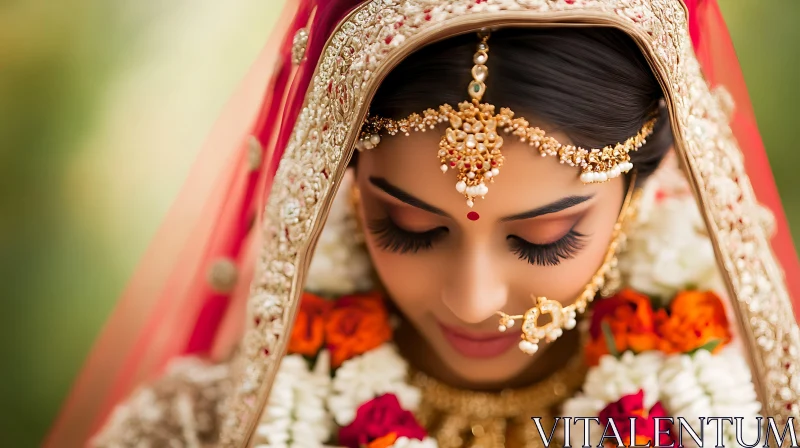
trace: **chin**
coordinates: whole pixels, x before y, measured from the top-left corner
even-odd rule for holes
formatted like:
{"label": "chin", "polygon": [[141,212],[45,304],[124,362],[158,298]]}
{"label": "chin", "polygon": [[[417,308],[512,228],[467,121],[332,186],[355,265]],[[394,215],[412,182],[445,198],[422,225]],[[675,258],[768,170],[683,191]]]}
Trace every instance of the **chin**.
{"label": "chin", "polygon": [[448,363],[451,367],[462,379],[465,382],[473,384],[478,387],[485,387],[490,388],[499,387],[503,387],[505,383],[521,374],[530,363],[530,359],[520,359],[517,357],[508,356],[492,360],[460,359],[455,359]]}

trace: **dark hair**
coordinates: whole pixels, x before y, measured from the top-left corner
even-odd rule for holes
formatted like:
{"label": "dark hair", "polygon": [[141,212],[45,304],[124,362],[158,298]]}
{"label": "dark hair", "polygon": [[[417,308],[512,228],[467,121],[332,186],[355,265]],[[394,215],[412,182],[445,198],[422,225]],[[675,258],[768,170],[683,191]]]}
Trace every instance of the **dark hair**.
{"label": "dark hair", "polygon": [[[499,107],[508,107],[533,122],[539,118],[551,128],[563,131],[580,147],[601,147],[623,141],[636,134],[658,108],[660,115],[653,134],[642,148],[630,154],[640,181],[652,173],[673,143],[666,108],[658,106],[663,94],[659,84],[638,47],[624,32],[610,28],[512,28],[494,32],[490,38],[487,90],[483,100]],[[447,103],[453,105],[468,99],[466,87],[471,79],[472,58],[477,44],[476,34],[466,34],[431,44],[408,57],[387,76],[372,101],[371,114],[397,119]]]}

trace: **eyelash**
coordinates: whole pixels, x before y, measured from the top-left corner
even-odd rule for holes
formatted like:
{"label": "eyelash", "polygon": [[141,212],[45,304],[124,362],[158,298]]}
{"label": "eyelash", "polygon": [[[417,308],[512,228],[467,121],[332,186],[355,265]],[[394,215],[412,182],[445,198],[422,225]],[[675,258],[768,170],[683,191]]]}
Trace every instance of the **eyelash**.
{"label": "eyelash", "polygon": [[[400,227],[389,217],[370,222],[368,226],[370,230],[377,238],[377,243],[382,249],[400,254],[413,253],[431,249],[434,243],[449,231],[446,227],[440,227],[424,232],[411,232]],[[560,239],[552,243],[542,244],[531,243],[521,238],[511,235],[507,237],[513,253],[517,255],[520,259],[533,265],[548,266],[556,266],[562,260],[574,257],[584,246],[585,235],[579,233],[573,229]]]}
{"label": "eyelash", "polygon": [[402,254],[409,253],[416,253],[422,250],[427,250],[431,248],[435,242],[445,234],[449,232],[446,227],[440,227],[423,232],[414,232],[406,230],[400,227],[390,218],[386,217],[369,223],[370,230],[377,238],[378,245],[385,250]]}
{"label": "eyelash", "polygon": [[574,230],[570,230],[567,234],[555,242],[544,244],[535,244],[513,235],[506,237],[509,241],[512,251],[522,260],[526,261],[530,264],[545,266],[555,266],[560,264],[561,260],[572,258],[584,247],[584,243],[585,235],[579,233]]}

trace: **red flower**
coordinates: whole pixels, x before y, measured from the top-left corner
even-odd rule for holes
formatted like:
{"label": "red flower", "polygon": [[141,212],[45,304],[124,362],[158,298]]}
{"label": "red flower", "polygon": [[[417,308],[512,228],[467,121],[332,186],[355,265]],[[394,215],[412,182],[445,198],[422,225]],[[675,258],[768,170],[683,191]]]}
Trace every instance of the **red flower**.
{"label": "red flower", "polygon": [[625,289],[612,297],[598,301],[593,308],[589,332],[591,339],[586,348],[586,355],[588,366],[597,366],[602,356],[609,354],[608,343],[602,329],[603,324],[607,325],[613,337],[616,351],[622,353],[628,350],[638,353],[659,348],[662,343],[656,332],[653,309],[649,298],[630,289]]}
{"label": "red flower", "polygon": [[342,297],[336,300],[333,309],[326,315],[325,332],[326,344],[331,353],[331,364],[333,368],[338,368],[345,361],[378,347],[391,339],[392,334],[388,312],[379,293],[372,293]]}
{"label": "red flower", "polygon": [[340,428],[339,433],[339,445],[351,448],[358,448],[393,432],[397,438],[404,437],[411,439],[423,440],[427,435],[424,429],[416,420],[412,413],[402,408],[395,394],[385,394],[361,405],[358,409],[354,421],[347,426]]}
{"label": "red flower", "polygon": [[[645,445],[649,442],[655,440],[656,418],[665,418],[669,417],[660,402],[656,403],[648,412],[644,408],[644,393],[642,389],[636,394],[624,396],[619,400],[606,406],[599,414],[600,423],[604,428],[612,419],[625,445]],[[654,442],[650,445],[669,446],[674,446],[675,441],[671,434],[672,426],[668,420],[660,420],[658,425],[660,433],[658,443]],[[635,429],[634,442],[631,441],[631,418],[634,418],[633,424]],[[613,436],[613,432],[605,435]],[[617,444],[608,442],[613,446]]]}
{"label": "red flower", "polygon": [[713,291],[683,291],[676,296],[669,305],[669,313],[661,309],[655,316],[657,330],[668,347],[663,350],[667,353],[688,353],[714,341],[718,342],[713,352],[719,352],[732,338],[730,327],[722,300]]}
{"label": "red flower", "polygon": [[291,354],[301,354],[307,356],[315,356],[323,345],[324,341],[324,327],[327,314],[333,305],[333,302],[322,298],[310,293],[304,293],[302,297],[299,312],[293,327],[287,351]]}

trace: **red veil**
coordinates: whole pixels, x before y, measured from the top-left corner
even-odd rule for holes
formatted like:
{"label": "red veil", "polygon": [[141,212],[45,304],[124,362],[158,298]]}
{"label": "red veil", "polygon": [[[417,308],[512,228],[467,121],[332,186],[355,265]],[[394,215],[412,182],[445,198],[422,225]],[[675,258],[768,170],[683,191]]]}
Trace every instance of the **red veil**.
{"label": "red veil", "polygon": [[[216,360],[226,358],[242,330],[245,303],[259,245],[259,214],[300,109],[325,42],[339,21],[362,0],[288,0],[274,34],[244,81],[223,112],[177,200],[160,229],[91,352],[69,396],[43,446],[47,447],[84,446],[105,420],[112,409],[138,385],[157,376],[172,358],[193,353]],[[796,313],[800,314],[800,267],[739,65],[725,23],[715,0],[685,0],[689,13],[690,32],[697,55],[709,84],[724,86],[732,95],[736,106],[732,127],[746,161],[747,171],[759,201],[773,212],[777,224],[772,246],[784,271]],[[208,281],[209,271],[219,259],[231,261],[238,267],[236,287],[228,293],[217,292]],[[306,28],[309,36],[303,64],[292,65],[292,41],[300,28]]]}

